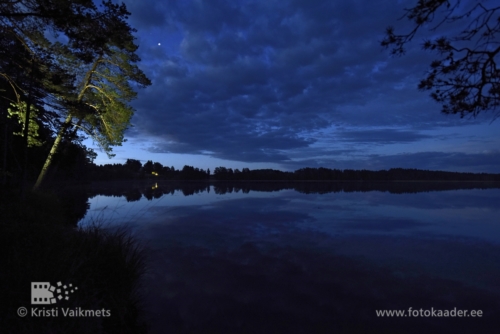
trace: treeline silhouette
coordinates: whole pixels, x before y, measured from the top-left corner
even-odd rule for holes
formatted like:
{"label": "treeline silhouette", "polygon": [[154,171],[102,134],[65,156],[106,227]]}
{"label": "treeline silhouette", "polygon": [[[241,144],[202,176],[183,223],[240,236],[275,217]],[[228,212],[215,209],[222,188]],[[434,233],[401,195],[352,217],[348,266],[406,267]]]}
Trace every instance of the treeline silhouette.
{"label": "treeline silhouette", "polygon": [[217,167],[214,171],[214,177],[218,180],[277,180],[294,181],[299,180],[303,181],[316,180],[345,181],[412,181],[416,180],[421,181],[500,181],[500,174],[474,173],[466,173],[410,169],[396,168],[378,171],[345,169],[345,170],[322,168],[304,168],[291,172],[268,169],[251,170],[247,168],[241,170],[222,167]]}
{"label": "treeline silhouette", "polygon": [[186,165],[181,170],[177,170],[173,167],[164,166],[160,163],[149,160],[144,165],[138,160],[128,158],[125,164],[115,164],[97,165],[93,164],[90,168],[90,180],[94,181],[113,180],[136,179],[149,179],[188,180],[205,180],[209,179],[210,173],[210,169],[204,170]]}
{"label": "treeline silhouette", "polygon": [[[451,172],[396,168],[376,171],[364,170],[316,168],[303,168],[293,172],[270,169],[255,169],[243,168],[242,170],[223,167],[216,167],[212,179],[216,180],[267,181],[500,181],[500,174]],[[186,180],[207,180],[211,179],[210,169],[205,170],[186,165],[178,171],[173,167],[164,166],[160,163],[149,160],[144,165],[138,160],[128,158],[125,164],[91,165],[89,169],[90,180],[96,181],[105,180],[143,179]]]}

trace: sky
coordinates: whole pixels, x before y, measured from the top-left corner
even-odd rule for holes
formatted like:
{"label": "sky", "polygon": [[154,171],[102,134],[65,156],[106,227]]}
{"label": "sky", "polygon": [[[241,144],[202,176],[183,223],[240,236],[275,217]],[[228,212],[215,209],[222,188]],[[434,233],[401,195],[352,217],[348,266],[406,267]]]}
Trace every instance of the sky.
{"label": "sky", "polygon": [[[128,159],[150,160],[179,169],[186,165],[212,170],[216,167],[293,170],[306,167],[379,170],[399,167],[451,171],[500,173],[500,119],[495,120],[495,111],[482,112],[475,118],[442,114],[440,106],[429,96],[430,92],[416,89],[437,55],[422,50],[423,39],[455,31],[457,26],[444,26],[434,32],[425,30],[418,34],[402,57],[391,57],[389,51],[379,46],[388,25],[394,26],[397,33],[409,32],[413,25],[401,16],[417,1],[369,0],[331,1],[307,0],[226,1],[221,0],[125,0],[130,15],[129,22],[136,30],[140,67],[152,81],[152,86],[138,90],[137,99],[132,102],[135,112],[131,127],[126,133],[127,142],[112,151],[117,155],[111,159],[97,149],[96,164],[123,163]],[[88,147],[96,147],[89,138],[85,143]]]}

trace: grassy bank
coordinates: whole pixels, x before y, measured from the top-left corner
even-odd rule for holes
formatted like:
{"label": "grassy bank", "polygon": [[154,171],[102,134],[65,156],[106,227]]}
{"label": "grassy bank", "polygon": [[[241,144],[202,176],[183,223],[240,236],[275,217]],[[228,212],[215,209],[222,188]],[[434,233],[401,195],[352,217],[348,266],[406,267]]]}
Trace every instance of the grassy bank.
{"label": "grassy bank", "polygon": [[[61,202],[56,195],[44,193],[28,193],[23,200],[15,190],[2,190],[0,209],[0,295],[2,299],[0,306],[0,327],[2,333],[145,333],[147,328],[141,318],[140,296],[138,282],[144,270],[144,254],[142,250],[130,235],[124,231],[109,232],[96,227],[82,229],[66,225],[64,210],[60,208]],[[63,300],[51,305],[31,305],[31,282],[44,282],[70,284],[79,289],[69,295],[69,300]],[[61,309],[105,310],[102,317],[65,317]],[[20,307],[25,307],[28,312],[27,316],[21,317],[16,313]],[[40,311],[58,309],[57,317],[52,313]]]}

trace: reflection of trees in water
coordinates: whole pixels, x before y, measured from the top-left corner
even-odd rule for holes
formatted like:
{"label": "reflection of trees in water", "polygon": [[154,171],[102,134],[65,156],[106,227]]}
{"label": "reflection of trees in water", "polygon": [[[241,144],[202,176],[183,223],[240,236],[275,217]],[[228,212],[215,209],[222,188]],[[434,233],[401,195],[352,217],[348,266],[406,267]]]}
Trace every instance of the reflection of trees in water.
{"label": "reflection of trees in water", "polygon": [[289,183],[277,182],[261,182],[257,183],[245,182],[237,183],[239,182],[233,182],[231,183],[218,183],[214,186],[214,190],[216,194],[222,194],[235,192],[236,193],[240,192],[244,193],[248,193],[251,191],[270,192],[279,191],[287,189],[294,189]]}
{"label": "reflection of trees in water", "polygon": [[142,193],[137,189],[132,189],[126,193],[125,196],[127,202],[131,202],[138,201],[142,198]]}
{"label": "reflection of trees in water", "polygon": [[452,190],[467,189],[483,189],[500,188],[500,183],[496,182],[487,183],[483,182],[330,182],[323,182],[313,183],[305,182],[294,185],[294,189],[299,192],[308,194],[311,193],[319,193],[319,194],[335,192],[360,192],[379,191],[397,194]]}
{"label": "reflection of trees in water", "polygon": [[244,193],[249,193],[250,191],[271,192],[290,189],[302,193],[310,194],[315,193],[320,194],[342,192],[357,192],[380,191],[400,194],[405,193],[412,193],[449,190],[468,189],[479,189],[500,188],[500,183],[470,182],[374,182],[309,182],[257,182],[255,183],[247,182],[220,184],[214,185],[215,194],[223,194],[242,191]]}
{"label": "reflection of trees in water", "polygon": [[144,189],[143,193],[144,197],[146,197],[147,200],[152,200],[153,198],[157,199],[161,198],[164,194],[161,189],[157,186],[152,186],[154,187]]}
{"label": "reflection of trees in water", "polygon": [[[310,194],[321,194],[341,192],[357,192],[380,191],[398,194],[437,191],[468,189],[489,189],[500,188],[500,182],[364,182],[283,182],[254,182],[220,181],[213,184],[215,194],[220,195],[242,192],[247,195],[250,191],[263,192],[274,192],[284,190],[294,190],[301,193]],[[121,184],[110,184],[86,188],[81,188],[59,191],[57,194],[61,201],[64,212],[69,224],[77,224],[85,215],[89,207],[88,199],[92,198],[98,195],[118,197],[125,197],[127,202],[139,201],[143,196],[148,200],[158,199],[165,195],[173,195],[177,192],[181,192],[185,197],[205,192],[209,193],[211,184],[204,182],[200,183],[194,182],[185,182],[145,184],[139,185],[126,182]]]}
{"label": "reflection of trees in water", "polygon": [[214,188],[214,193],[220,195],[220,194],[231,193],[232,191],[232,186],[224,185],[226,186],[221,186],[215,185]]}
{"label": "reflection of trees in water", "polygon": [[188,196],[200,193],[201,192],[203,192],[208,189],[198,189],[186,188],[182,188],[182,194],[183,192],[184,196]]}
{"label": "reflection of trees in water", "polygon": [[[418,182],[333,182],[323,181],[317,182],[313,181],[293,182],[245,182],[231,181],[223,182],[220,181],[213,184],[215,194],[219,195],[242,192],[246,194],[251,191],[264,192],[274,192],[284,190],[294,190],[301,193],[310,194],[320,194],[342,192],[357,192],[380,191],[398,194],[409,193],[466,189],[485,189],[500,188],[500,183],[496,182],[432,182],[428,181]],[[165,183],[157,182],[157,183],[145,185],[131,185],[129,182],[118,186],[103,188],[98,188],[91,190],[89,195],[91,198],[97,195],[112,196],[124,196],[128,202],[136,201],[140,200],[143,196],[148,200],[157,199],[168,194],[172,195],[176,192],[180,192],[185,196],[189,196],[205,192],[210,192],[210,184],[206,182],[201,183],[193,182],[185,182]]]}
{"label": "reflection of trees in water", "polygon": [[99,195],[108,196],[124,196],[128,202],[138,201],[144,196],[147,200],[158,199],[165,195],[172,195],[176,192],[182,192],[183,196],[188,196],[210,191],[210,185],[207,183],[181,183],[183,182],[167,183],[156,182],[153,184],[141,184],[141,185],[129,183],[106,185],[97,186],[90,190],[89,198]]}

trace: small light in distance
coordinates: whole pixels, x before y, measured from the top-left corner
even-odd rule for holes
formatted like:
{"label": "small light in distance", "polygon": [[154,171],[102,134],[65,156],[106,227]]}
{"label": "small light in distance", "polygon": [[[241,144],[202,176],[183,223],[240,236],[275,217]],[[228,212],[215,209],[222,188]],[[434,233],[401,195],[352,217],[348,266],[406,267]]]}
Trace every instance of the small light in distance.
{"label": "small light in distance", "polygon": [[161,46],[161,43],[158,43],[158,46]]}

